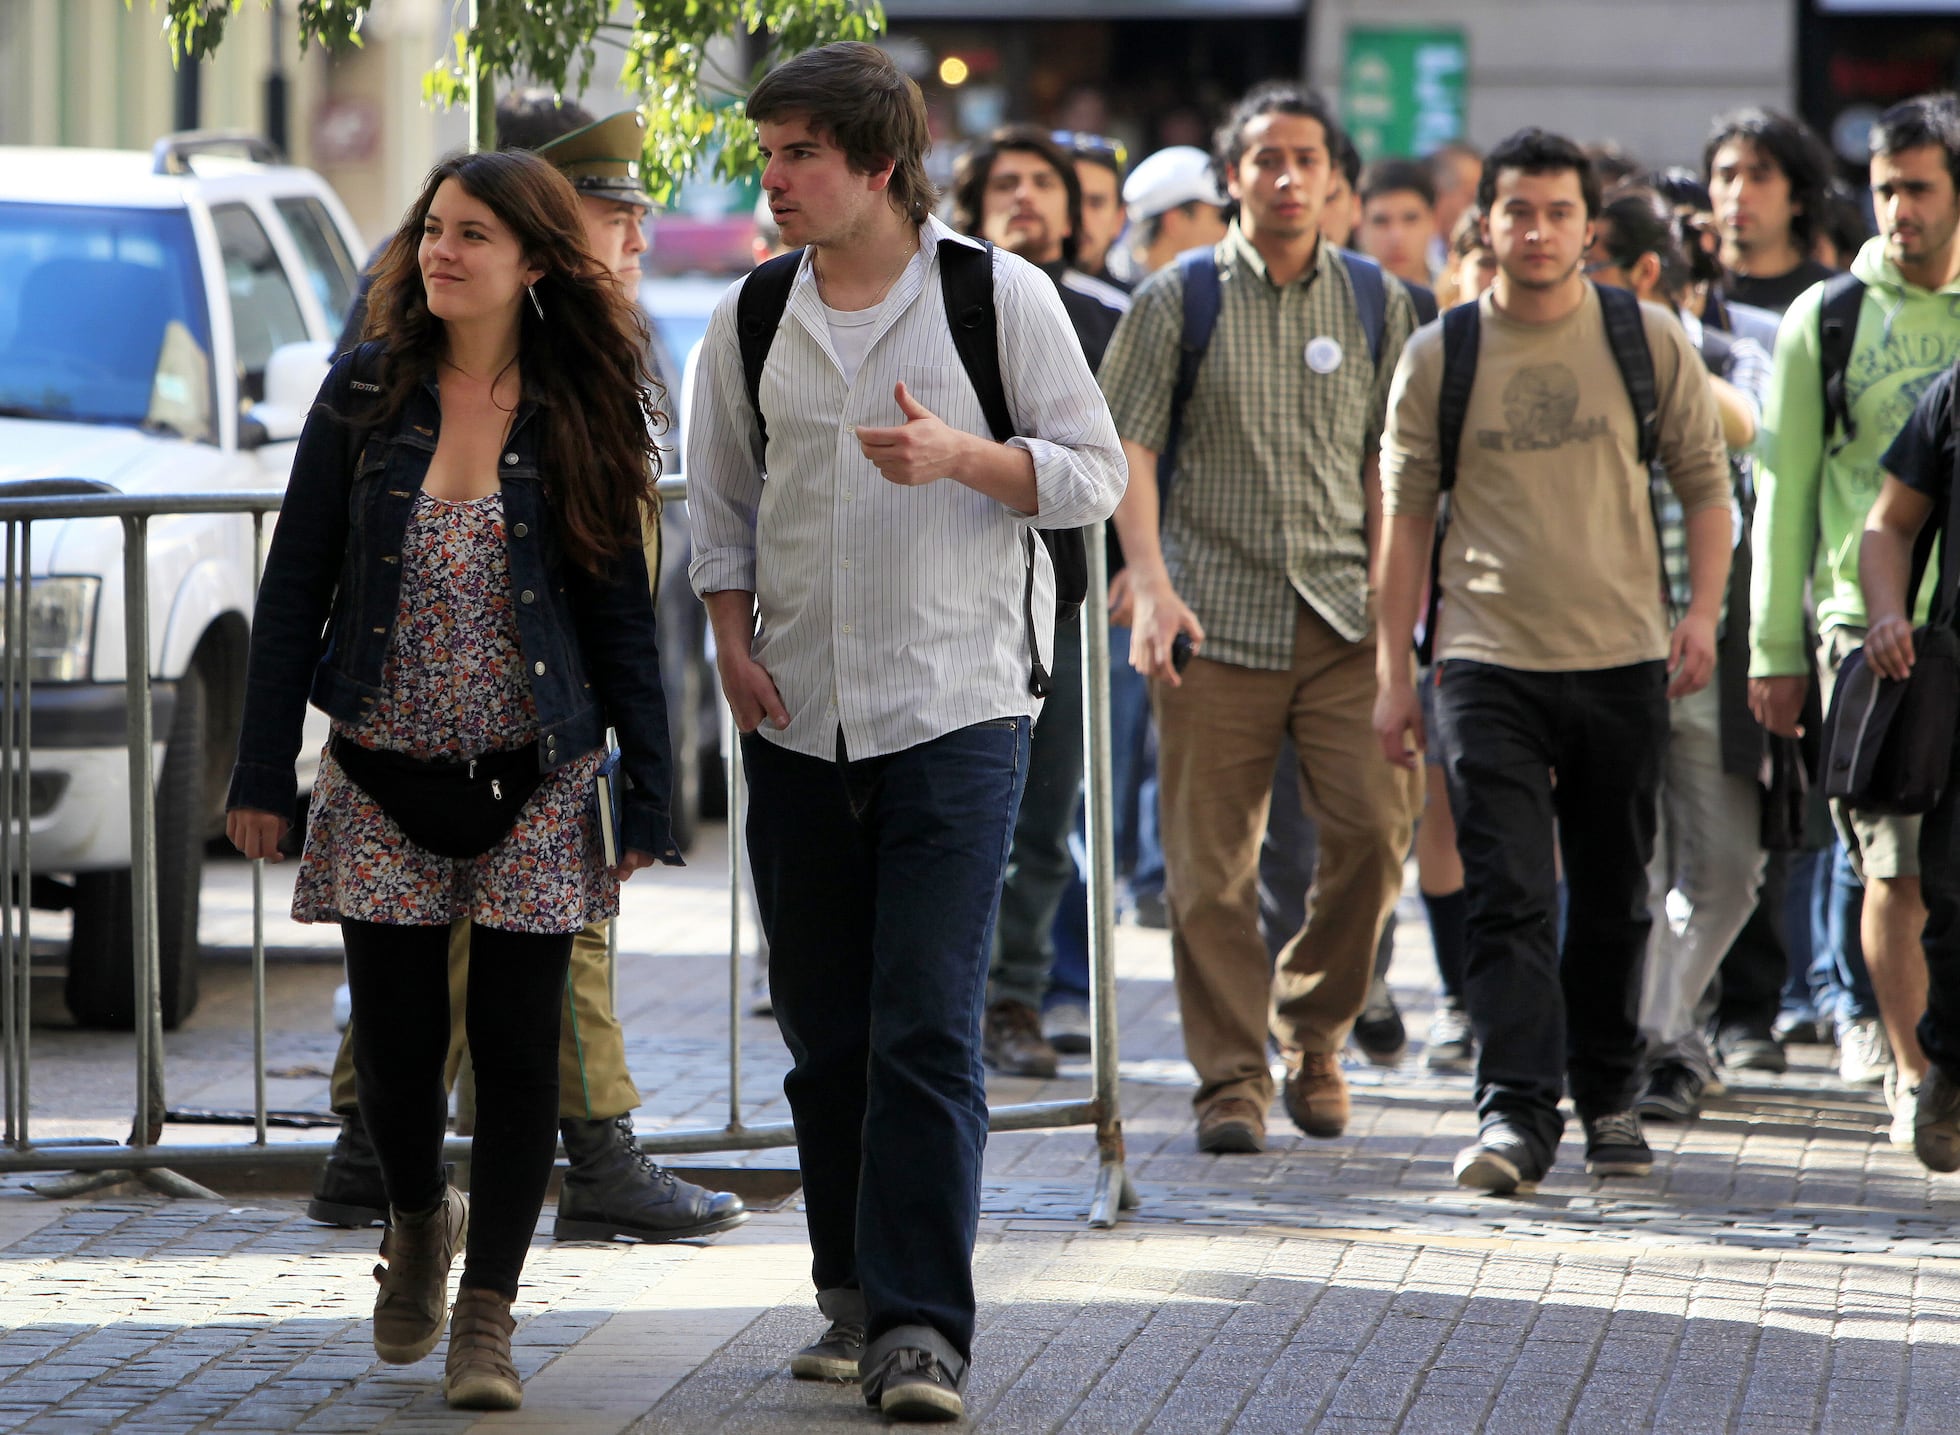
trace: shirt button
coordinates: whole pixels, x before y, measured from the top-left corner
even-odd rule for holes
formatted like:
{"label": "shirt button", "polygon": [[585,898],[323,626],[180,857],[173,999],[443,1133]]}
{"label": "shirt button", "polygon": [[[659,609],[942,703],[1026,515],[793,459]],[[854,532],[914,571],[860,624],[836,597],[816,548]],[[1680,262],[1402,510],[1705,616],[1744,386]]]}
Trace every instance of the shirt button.
{"label": "shirt button", "polygon": [[521,598],[522,602],[529,604],[535,602],[535,591],[527,589],[522,591]]}
{"label": "shirt button", "polygon": [[525,523],[519,522],[514,527],[512,531],[516,537],[522,538],[528,535],[528,527]]}
{"label": "shirt button", "polygon": [[546,666],[544,662],[540,661],[535,663],[533,670],[535,675],[543,676],[546,671]]}
{"label": "shirt button", "polygon": [[849,634],[853,632],[853,628],[851,624],[844,624],[842,628],[842,633]]}
{"label": "shirt button", "polygon": [[843,501],[851,501],[853,495],[851,490],[845,489],[842,494]]}
{"label": "shirt button", "polygon": [[509,452],[504,455],[504,462],[506,466],[512,466],[518,463],[518,455],[514,452]]}
{"label": "shirt button", "polygon": [[842,566],[847,569],[851,566],[851,560],[845,558],[842,562]]}

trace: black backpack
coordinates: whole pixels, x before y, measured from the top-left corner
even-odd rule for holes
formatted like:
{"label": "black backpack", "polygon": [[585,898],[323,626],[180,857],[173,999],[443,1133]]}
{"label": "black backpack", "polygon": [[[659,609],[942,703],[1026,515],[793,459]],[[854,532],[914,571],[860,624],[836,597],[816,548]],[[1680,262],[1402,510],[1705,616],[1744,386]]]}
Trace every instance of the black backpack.
{"label": "black backpack", "polygon": [[[1606,335],[1635,414],[1640,465],[1650,470],[1658,455],[1658,389],[1639,299],[1629,290],[1597,285]],[[1481,335],[1479,303],[1471,302],[1454,307],[1442,315],[1444,354],[1438,413],[1439,497],[1445,500],[1455,486],[1462,435],[1477,368]],[[1447,502],[1439,510],[1431,554],[1428,609],[1417,653],[1425,664],[1432,657],[1440,594],[1441,555],[1448,522]],[[1670,612],[1674,606],[1668,588],[1660,516],[1656,505],[1652,523],[1661,561],[1661,587]],[[1655,499],[1649,482],[1650,506]]]}
{"label": "black backpack", "polygon": [[[948,326],[962,364],[980,402],[995,441],[1004,442],[1017,435],[1002,381],[993,279],[993,244],[979,248],[958,239],[943,239],[938,244],[941,283]],[[760,387],[766,359],[778,331],[803,254],[799,249],[764,262],[745,279],[736,304],[737,333],[749,400],[766,444],[766,422],[760,404]],[[1042,699],[1051,691],[1050,675],[1040,660],[1032,609],[1035,574],[1035,534],[1048,550],[1055,574],[1056,624],[1075,621],[1089,589],[1086,529],[1030,529],[1026,530],[1024,617],[1030,661],[1029,692]]]}

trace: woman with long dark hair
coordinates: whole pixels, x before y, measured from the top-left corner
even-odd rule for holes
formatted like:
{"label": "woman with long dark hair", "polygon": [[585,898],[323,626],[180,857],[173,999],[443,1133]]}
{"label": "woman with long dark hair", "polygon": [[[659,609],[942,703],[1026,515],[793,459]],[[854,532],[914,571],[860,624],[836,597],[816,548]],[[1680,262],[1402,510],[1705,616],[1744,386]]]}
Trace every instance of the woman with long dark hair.
{"label": "woman with long dark hair", "polygon": [[[547,1185],[556,1140],[558,1019],[573,934],[617,911],[619,881],[656,859],[678,864],[667,820],[670,764],[641,529],[654,459],[649,436],[656,413],[636,308],[586,250],[574,190],[550,164],[523,152],[454,157],[435,168],[378,265],[365,342],[333,366],[303,433],[258,600],[227,833],[247,857],[276,859],[294,799],[303,712],[309,696],[333,721],[313,795],[294,901],[296,919],[341,923],[353,1003],[359,1107],[380,1159],[392,1212],[377,1273],[374,1344],[383,1361],[408,1364],[430,1353],[443,1333],[451,1259],[466,1246],[444,1379],[451,1406],[516,1409],[522,1394],[510,1357],[511,1305]],[[466,1020],[478,1091],[471,1206],[443,1177],[448,928],[472,922]],[[615,816],[596,802],[608,726],[619,735],[622,798]]]}

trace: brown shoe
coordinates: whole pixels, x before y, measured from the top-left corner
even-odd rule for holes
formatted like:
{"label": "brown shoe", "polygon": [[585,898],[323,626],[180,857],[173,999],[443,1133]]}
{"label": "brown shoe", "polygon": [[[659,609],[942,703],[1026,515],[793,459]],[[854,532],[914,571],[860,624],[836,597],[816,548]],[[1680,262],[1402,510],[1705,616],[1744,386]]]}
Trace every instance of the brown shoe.
{"label": "brown shoe", "polygon": [[393,1209],[390,1225],[381,1239],[380,1252],[385,1262],[374,1267],[374,1276],[380,1286],[373,1311],[373,1340],[376,1353],[385,1363],[410,1364],[426,1356],[440,1339],[448,1309],[447,1280],[454,1257],[464,1248],[468,1225],[467,1197],[453,1186],[447,1186],[442,1201],[429,1212],[412,1215]]}
{"label": "brown shoe", "polygon": [[1057,1074],[1058,1057],[1055,1048],[1042,1034],[1040,1018],[1033,1008],[1018,1001],[1005,1000],[992,1003],[986,1009],[983,1036],[983,1060],[988,1067],[1005,1075],[1051,1078]]}
{"label": "brown shoe", "polygon": [[1265,1113],[1255,1101],[1244,1097],[1224,1097],[1213,1101],[1199,1111],[1198,1119],[1197,1150],[1212,1154],[1256,1154],[1265,1150]]}
{"label": "brown shoe", "polygon": [[516,1410],[522,1405],[522,1388],[511,1358],[511,1338],[515,1325],[509,1298],[481,1288],[464,1288],[458,1293],[451,1325],[444,1379],[444,1397],[451,1408],[473,1410]]}
{"label": "brown shoe", "polygon": [[1334,1138],[1343,1134],[1350,1115],[1349,1093],[1336,1053],[1286,1052],[1284,1057],[1288,1072],[1283,1089],[1283,1102],[1288,1115],[1304,1134],[1317,1138]]}

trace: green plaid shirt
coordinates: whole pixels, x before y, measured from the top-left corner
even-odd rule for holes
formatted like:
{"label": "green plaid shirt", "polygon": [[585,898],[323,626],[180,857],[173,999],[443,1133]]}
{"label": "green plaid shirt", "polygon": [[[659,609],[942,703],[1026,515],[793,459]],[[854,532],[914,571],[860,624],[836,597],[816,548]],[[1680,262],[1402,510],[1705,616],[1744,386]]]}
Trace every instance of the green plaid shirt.
{"label": "green plaid shirt", "polygon": [[[1283,289],[1272,284],[1264,262],[1235,223],[1215,250],[1222,287],[1221,313],[1186,412],[1161,535],[1170,580],[1206,630],[1206,657],[1255,669],[1285,669],[1292,661],[1296,604],[1302,598],[1344,638],[1357,643],[1370,635],[1363,467],[1378,448],[1392,376],[1416,317],[1407,292],[1391,277],[1380,361],[1372,366],[1342,254],[1323,241],[1309,270]],[[1146,280],[1112,338],[1098,376],[1121,437],[1158,453],[1166,444],[1182,333],[1182,274],[1174,263]]]}

